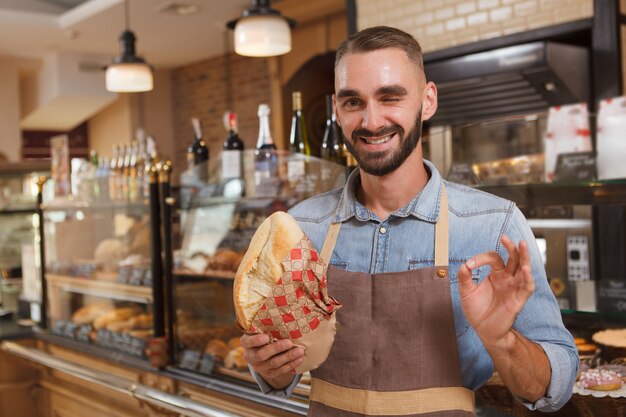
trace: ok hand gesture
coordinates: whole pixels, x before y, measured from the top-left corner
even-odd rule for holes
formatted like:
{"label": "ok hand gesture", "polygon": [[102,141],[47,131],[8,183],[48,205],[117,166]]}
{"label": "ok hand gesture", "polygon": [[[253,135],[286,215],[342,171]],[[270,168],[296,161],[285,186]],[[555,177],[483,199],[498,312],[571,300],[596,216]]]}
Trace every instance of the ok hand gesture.
{"label": "ok hand gesture", "polygon": [[[522,309],[536,287],[532,275],[527,243],[522,240],[518,247],[506,236],[502,236],[501,241],[509,254],[509,258],[506,264],[497,252],[488,252],[476,255],[462,265],[458,273],[460,300],[465,315],[470,324],[487,347],[504,341],[517,315]],[[471,270],[487,264],[491,269],[489,275],[479,284],[473,284]]]}

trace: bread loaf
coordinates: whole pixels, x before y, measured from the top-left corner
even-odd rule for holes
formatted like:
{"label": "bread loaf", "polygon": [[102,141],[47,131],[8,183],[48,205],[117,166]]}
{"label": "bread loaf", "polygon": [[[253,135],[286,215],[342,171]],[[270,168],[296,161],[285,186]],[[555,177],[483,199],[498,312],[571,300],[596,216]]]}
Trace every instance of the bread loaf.
{"label": "bread loaf", "polygon": [[283,271],[282,261],[289,253],[292,248],[303,238],[304,234],[296,221],[289,214],[282,212],[276,212],[269,217],[259,226],[252,239],[248,249],[237,271],[234,286],[234,302],[237,319],[240,325],[245,329],[250,329],[252,321],[267,298],[272,295],[272,290],[276,282],[281,278]]}
{"label": "bread loaf", "polygon": [[263,333],[270,336],[270,343],[278,339],[291,339],[295,345],[304,348],[305,356],[304,362],[295,370],[300,373],[317,368],[327,357],[333,342],[336,330],[335,312],[341,305],[328,294],[326,286],[326,265],[320,258],[317,251],[296,222],[288,213],[276,212],[266,219],[255,232],[247,251],[236,274],[234,285],[234,304],[238,322],[247,333]]}

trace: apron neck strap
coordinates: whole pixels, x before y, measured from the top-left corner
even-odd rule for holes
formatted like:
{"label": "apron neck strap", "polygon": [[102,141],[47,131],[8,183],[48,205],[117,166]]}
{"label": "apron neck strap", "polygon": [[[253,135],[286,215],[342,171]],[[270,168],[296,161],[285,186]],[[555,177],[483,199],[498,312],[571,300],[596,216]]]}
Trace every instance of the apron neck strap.
{"label": "apron neck strap", "polygon": [[[439,218],[435,226],[435,266],[444,267],[448,267],[449,259],[448,251],[449,247],[448,236],[448,201],[446,189],[442,182],[441,189],[441,197],[439,213]],[[321,258],[327,266],[330,265],[330,261],[342,223],[341,222],[333,223],[330,226],[325,239],[320,255]]]}
{"label": "apron neck strap", "polygon": [[441,192],[441,196],[439,214],[439,218],[435,226],[435,258],[434,262],[435,266],[443,267],[447,267],[449,263],[449,255],[448,226],[448,201],[446,189],[442,182]]}

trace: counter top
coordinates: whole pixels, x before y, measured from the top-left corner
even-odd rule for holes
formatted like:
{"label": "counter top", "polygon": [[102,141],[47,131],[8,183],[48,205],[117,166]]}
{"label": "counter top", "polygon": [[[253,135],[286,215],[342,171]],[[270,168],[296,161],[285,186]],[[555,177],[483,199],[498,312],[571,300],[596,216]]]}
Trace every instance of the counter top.
{"label": "counter top", "polygon": [[28,338],[33,337],[34,333],[31,327],[24,326],[20,325],[13,319],[0,319],[0,341],[7,340],[12,340]]}

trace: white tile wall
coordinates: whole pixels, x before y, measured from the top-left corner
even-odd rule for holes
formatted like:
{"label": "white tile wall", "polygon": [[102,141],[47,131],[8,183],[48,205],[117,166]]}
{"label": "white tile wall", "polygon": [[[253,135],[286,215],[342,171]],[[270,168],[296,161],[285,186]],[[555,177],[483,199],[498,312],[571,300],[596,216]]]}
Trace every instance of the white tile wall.
{"label": "white tile wall", "polygon": [[[357,27],[362,28],[379,25],[395,26],[414,35],[422,45],[424,51],[430,51],[524,31],[591,17],[593,16],[593,0],[374,0],[357,0]],[[621,0],[622,7],[626,9],[626,0]]]}

